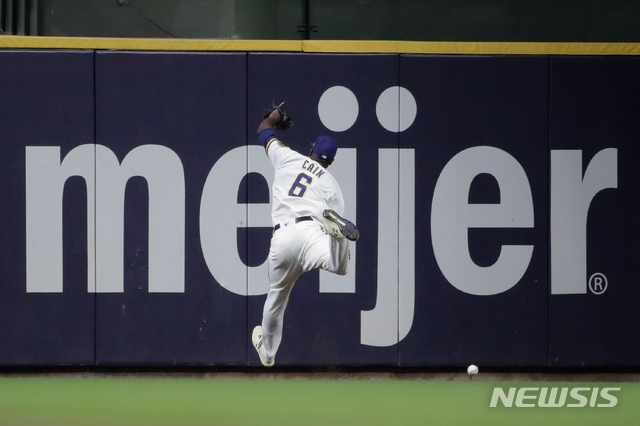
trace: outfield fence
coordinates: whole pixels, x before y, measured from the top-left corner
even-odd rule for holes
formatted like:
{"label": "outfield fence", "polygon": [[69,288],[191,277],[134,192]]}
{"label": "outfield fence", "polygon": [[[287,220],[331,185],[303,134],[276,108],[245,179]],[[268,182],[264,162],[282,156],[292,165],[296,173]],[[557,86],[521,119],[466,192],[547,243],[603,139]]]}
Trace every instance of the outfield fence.
{"label": "outfield fence", "polygon": [[254,366],[260,363],[249,341],[252,328],[259,323],[268,286],[266,261],[271,233],[270,190],[274,170],[254,134],[264,112],[275,101],[284,102],[296,125],[277,136],[292,149],[305,153],[316,136],[328,133],[340,143],[337,159],[330,169],[342,187],[349,217],[355,219],[363,237],[352,246],[350,272],[344,277],[313,271],[297,281],[287,312],[278,365],[390,366],[395,367],[479,365],[537,367],[640,367],[637,303],[640,298],[639,196],[640,66],[639,44],[457,43],[75,39],[0,37],[0,195],[0,272],[0,364],[7,366],[61,365],[118,366]]}

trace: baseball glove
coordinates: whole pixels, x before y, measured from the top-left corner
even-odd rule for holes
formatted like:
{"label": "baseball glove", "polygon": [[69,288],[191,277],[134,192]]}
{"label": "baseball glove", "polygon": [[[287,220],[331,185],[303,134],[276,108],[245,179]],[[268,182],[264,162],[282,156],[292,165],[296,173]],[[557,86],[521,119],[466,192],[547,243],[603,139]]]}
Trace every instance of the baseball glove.
{"label": "baseball glove", "polygon": [[267,118],[274,110],[278,110],[280,116],[280,120],[274,124],[274,127],[281,130],[285,130],[293,126],[293,121],[292,123],[291,118],[287,112],[282,108],[283,102],[279,105],[276,106],[274,101],[272,108],[267,112],[265,114],[263,118]]}

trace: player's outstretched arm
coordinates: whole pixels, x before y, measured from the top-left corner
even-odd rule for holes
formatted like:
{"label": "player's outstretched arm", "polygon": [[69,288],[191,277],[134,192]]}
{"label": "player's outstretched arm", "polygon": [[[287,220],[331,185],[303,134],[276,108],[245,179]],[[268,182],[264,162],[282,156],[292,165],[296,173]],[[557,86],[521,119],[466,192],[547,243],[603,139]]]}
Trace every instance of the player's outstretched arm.
{"label": "player's outstretched arm", "polygon": [[261,123],[258,128],[258,133],[266,129],[273,129],[286,130],[293,125],[291,118],[286,111],[282,108],[283,102],[279,105],[275,105],[264,115],[264,119]]}
{"label": "player's outstretched arm", "polygon": [[257,133],[260,133],[262,130],[275,128],[276,123],[280,122],[282,118],[278,109],[273,109],[269,115],[265,118],[263,120],[260,124],[257,130]]}
{"label": "player's outstretched arm", "polygon": [[258,127],[257,131],[258,135],[258,138],[265,149],[267,149],[269,141],[275,140],[273,129],[285,130],[291,127],[293,124],[289,115],[281,108],[284,102],[277,106],[274,104],[273,108],[266,113],[263,120]]}

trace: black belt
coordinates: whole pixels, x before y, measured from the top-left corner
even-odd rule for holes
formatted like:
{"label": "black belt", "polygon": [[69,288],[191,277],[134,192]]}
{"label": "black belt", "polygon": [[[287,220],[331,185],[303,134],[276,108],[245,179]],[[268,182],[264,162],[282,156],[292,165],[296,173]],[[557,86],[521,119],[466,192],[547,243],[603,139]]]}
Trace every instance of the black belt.
{"label": "black belt", "polygon": [[[311,216],[305,216],[301,217],[295,218],[295,222],[296,224],[303,221],[309,221],[313,220]],[[274,228],[274,232],[281,228],[280,224],[277,224]]]}

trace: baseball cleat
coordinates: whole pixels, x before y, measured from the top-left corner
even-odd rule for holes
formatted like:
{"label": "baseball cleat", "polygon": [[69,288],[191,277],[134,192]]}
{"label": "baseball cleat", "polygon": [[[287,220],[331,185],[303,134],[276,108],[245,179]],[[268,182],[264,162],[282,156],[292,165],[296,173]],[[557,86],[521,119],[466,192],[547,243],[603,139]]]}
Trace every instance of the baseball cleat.
{"label": "baseball cleat", "polygon": [[262,326],[256,326],[253,330],[252,337],[252,341],[253,345],[257,352],[260,358],[262,364],[266,367],[272,367],[274,364],[274,358],[269,361],[263,356],[260,350],[263,344],[262,333]]}
{"label": "baseball cleat", "polygon": [[344,237],[351,241],[357,241],[360,236],[359,230],[357,228],[352,222],[339,216],[334,210],[326,209],[323,213],[324,220],[326,227],[330,234],[336,237]]}

